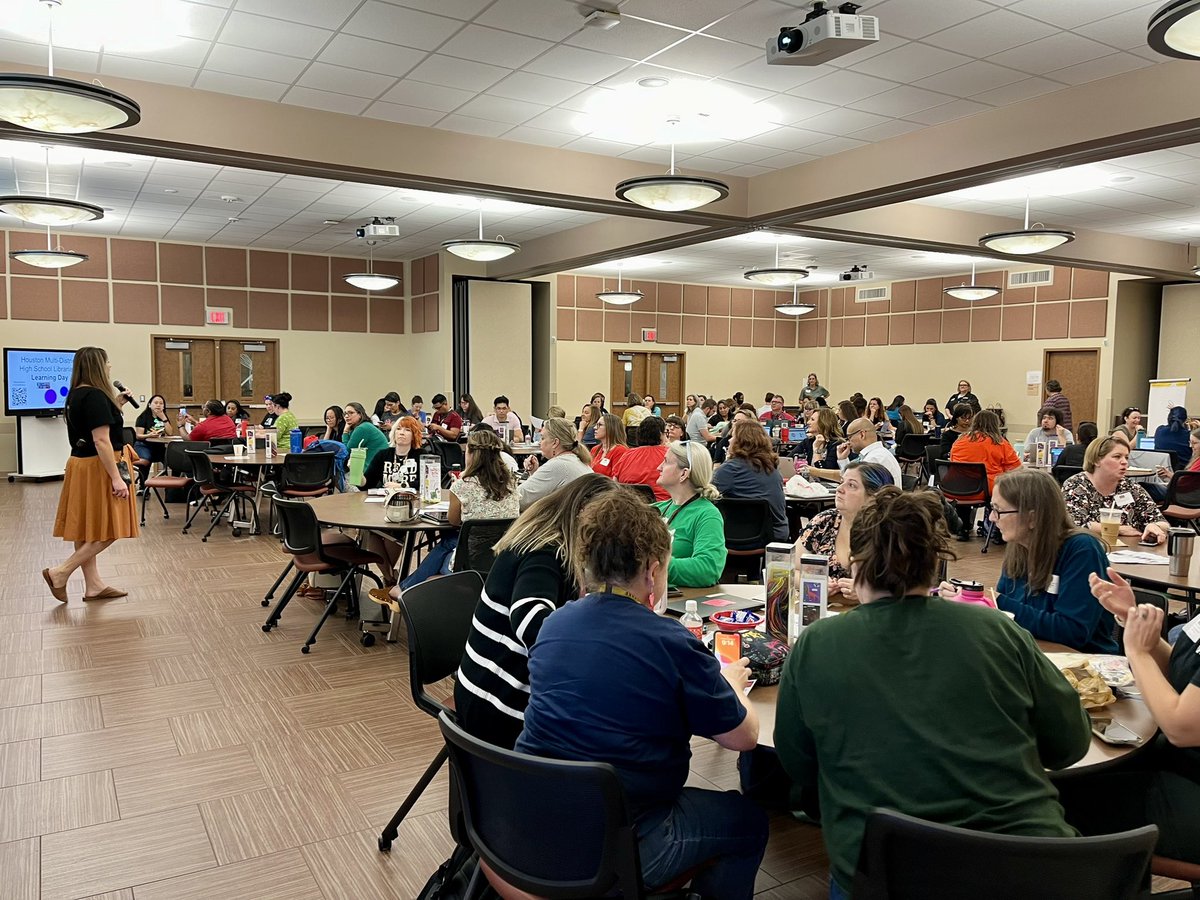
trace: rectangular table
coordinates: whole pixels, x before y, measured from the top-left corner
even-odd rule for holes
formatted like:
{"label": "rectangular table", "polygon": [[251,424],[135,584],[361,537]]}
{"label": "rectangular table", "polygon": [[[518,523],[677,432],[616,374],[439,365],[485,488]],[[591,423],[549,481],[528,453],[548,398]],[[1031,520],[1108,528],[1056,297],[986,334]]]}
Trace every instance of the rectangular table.
{"label": "rectangular table", "polygon": [[[1171,576],[1169,565],[1156,565],[1117,563],[1112,563],[1112,567],[1133,585],[1163,592],[1175,596],[1179,595],[1188,605],[1190,617],[1200,603],[1200,552],[1194,552],[1192,558],[1190,567],[1187,575]],[[1136,541],[1121,540],[1130,549],[1166,558],[1167,554],[1165,542],[1155,547],[1144,547],[1137,545]]]}

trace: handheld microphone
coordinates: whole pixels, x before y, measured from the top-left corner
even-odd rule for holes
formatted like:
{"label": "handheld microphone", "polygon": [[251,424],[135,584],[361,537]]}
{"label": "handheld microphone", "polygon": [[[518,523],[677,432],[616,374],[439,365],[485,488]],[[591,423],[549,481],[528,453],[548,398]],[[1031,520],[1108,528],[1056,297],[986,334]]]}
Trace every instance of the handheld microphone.
{"label": "handheld microphone", "polygon": [[[113,385],[116,388],[122,393],[127,392],[127,388],[118,380],[114,380]],[[128,399],[129,404],[134,408],[140,408],[139,404],[131,395]]]}

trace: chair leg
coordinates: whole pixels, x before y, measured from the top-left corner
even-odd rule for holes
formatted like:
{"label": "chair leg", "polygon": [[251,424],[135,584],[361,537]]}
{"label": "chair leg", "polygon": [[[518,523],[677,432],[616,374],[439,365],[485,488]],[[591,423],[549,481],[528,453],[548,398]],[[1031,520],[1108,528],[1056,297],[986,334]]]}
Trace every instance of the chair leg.
{"label": "chair leg", "polygon": [[379,850],[384,851],[389,850],[393,841],[398,837],[398,828],[448,758],[448,750],[444,743],[434,758],[386,826],[379,839]]}
{"label": "chair leg", "polygon": [[146,515],[147,495],[149,491],[154,489],[144,489],[142,494],[141,503],[140,526],[144,527],[146,523]]}
{"label": "chair leg", "polygon": [[195,518],[207,503],[207,497],[201,495],[196,501],[196,506],[192,510],[187,519],[181,533],[187,534]]}
{"label": "chair leg", "polygon": [[293,597],[305,575],[301,570],[297,572],[284,594],[270,613],[262,628],[263,632],[268,632],[276,626],[283,611]]}
{"label": "chair leg", "polygon": [[265,595],[261,603],[262,606],[268,606],[270,601],[274,598],[274,592],[277,590],[294,566],[294,560],[289,560],[289,562]]}
{"label": "chair leg", "polygon": [[311,645],[316,642],[316,636],[336,606],[338,599],[346,588],[348,583],[355,574],[356,570],[352,568],[347,572],[338,588],[332,595],[327,603],[322,615],[301,648],[301,652],[306,654],[310,652]]}
{"label": "chair leg", "polygon": [[[159,493],[157,489],[151,489],[157,502],[158,502],[163,511],[164,520],[169,520],[169,511],[165,503],[164,496]],[[143,511],[143,519],[144,517],[144,509]]]}
{"label": "chair leg", "polygon": [[216,526],[222,519],[236,497],[236,493],[232,493],[227,494],[224,501],[213,518],[207,530],[202,538],[202,542],[206,542],[208,538]]}

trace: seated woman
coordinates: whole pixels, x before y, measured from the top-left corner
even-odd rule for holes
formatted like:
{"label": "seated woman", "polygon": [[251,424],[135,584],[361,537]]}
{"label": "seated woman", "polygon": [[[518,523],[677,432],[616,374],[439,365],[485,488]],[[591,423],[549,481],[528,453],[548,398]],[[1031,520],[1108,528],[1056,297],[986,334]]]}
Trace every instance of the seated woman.
{"label": "seated woman", "polygon": [[[388,448],[389,440],[370,419],[362,405],[356,402],[350,402],[345,405],[345,416],[347,428],[344,441],[350,452],[362,446],[366,451],[364,475],[378,453]],[[348,478],[348,489],[359,490],[365,481],[358,484],[350,484]]]}
{"label": "seated woman", "polygon": [[896,395],[891,403],[886,410],[887,416],[892,423],[898,423],[899,419],[899,410],[901,406],[905,404],[905,399],[903,395]]}
{"label": "seated woman", "polygon": [[995,480],[1000,474],[1020,467],[1021,463],[1012,446],[1001,433],[999,416],[989,410],[982,410],[974,415],[969,431],[952,445],[949,460],[960,462],[982,463],[986,468],[989,492],[993,490]]}
{"label": "seated woman", "polygon": [[577,529],[578,556],[590,593],[548,617],[529,653],[529,702],[517,751],[557,759],[604,762],[614,767],[628,801],[643,882],[649,889],[663,886],[682,876],[691,876],[694,895],[723,900],[750,900],[767,837],[767,816],[749,799],[734,793],[686,786],[693,735],[705,736],[726,749],[749,750],[755,746],[759,731],[757,716],[744,693],[749,675],[745,658],[723,666],[675,622],[654,614],[666,593],[670,535],[651,510],[629,491],[617,491],[596,499],[583,513]]}
{"label": "seated woman", "polygon": [[582,580],[575,568],[575,525],[587,504],[601,494],[619,489],[614,481],[589,473],[526,509],[495,547],[496,559],[486,579],[481,599],[475,610],[465,652],[455,679],[454,695],[457,720],[470,733],[494,745],[511,749],[521,732],[529,694],[528,654],[546,617],[567,602],[579,597]]}
{"label": "seated woman", "polygon": [[577,441],[590,450],[596,447],[598,443],[595,433],[596,426],[603,414],[598,406],[589,403],[583,406],[580,415],[575,417],[574,424],[576,429]]}
{"label": "seated woman", "polygon": [[656,400],[653,395],[646,395],[643,399],[643,404],[650,412],[653,415],[661,417],[662,413],[661,407],[656,402]]}
{"label": "seated woman", "polygon": [[526,457],[525,469],[529,476],[519,487],[520,504],[523,509],[567,483],[589,472],[592,460],[591,455],[577,442],[575,429],[563,418],[549,418],[543,423],[539,448],[545,463],[539,463],[537,457],[532,455]]}
{"label": "seated woman", "polygon": [[137,417],[134,428],[135,432],[134,449],[139,458],[148,462],[155,458],[155,449],[157,449],[157,459],[161,461],[163,455],[161,444],[156,448],[145,442],[148,437],[181,436],[177,420],[167,413],[164,395],[156,394],[150,397],[146,407]]}
{"label": "seated woman", "polygon": [[470,393],[463,393],[459,399],[459,412],[464,424],[464,434],[469,427],[473,427],[481,423],[484,417],[482,412]]}
{"label": "seated woman", "polygon": [[627,429],[635,428],[647,417],[651,415],[651,411],[643,405],[643,398],[635,393],[630,393],[627,398],[627,407],[622,416],[622,421]]}
{"label": "seated woman", "polygon": [[1067,509],[1075,525],[1096,533],[1100,531],[1100,510],[1106,508],[1119,509],[1121,514],[1120,534],[1157,544],[1165,540],[1169,526],[1158,507],[1142,486],[1127,479],[1129,447],[1110,437],[1094,440],[1084,453],[1084,471],[1071,476],[1061,486]]}
{"label": "seated woman", "polygon": [[974,416],[974,410],[969,404],[961,403],[952,409],[953,418],[941,432],[939,439],[939,459],[950,459],[950,453],[956,441],[969,432]]}
{"label": "seated woman", "polygon": [[[1035,639],[1060,643],[1084,653],[1117,653],[1119,648],[1113,636],[1113,617],[1092,598],[1089,578],[1104,572],[1107,564],[1105,549],[1096,537],[1077,528],[1069,516],[1057,483],[1043,472],[1025,468],[998,476],[990,514],[1007,544],[1002,572],[996,590],[998,608],[1014,615],[1017,623],[1028,630]],[[940,590],[950,600],[958,590],[944,581]]]}
{"label": "seated woman", "polygon": [[611,414],[602,414],[596,424],[595,435],[598,442],[591,450],[592,470],[597,473],[612,478],[615,464],[629,449],[626,442],[626,430],[620,418]]}
{"label": "seated woman", "polygon": [[858,514],[882,487],[894,484],[891,474],[883,465],[855,461],[848,465],[835,492],[833,509],[823,511],[814,517],[803,531],[797,544],[797,552],[828,556],[829,562],[829,595],[840,594],[848,601],[856,600],[850,568],[850,539],[851,529]]}
{"label": "seated woman", "polygon": [[929,398],[926,402],[922,413],[919,418],[928,433],[940,434],[941,429],[946,425],[946,418],[939,410],[935,399]]}
{"label": "seated woman", "polygon": [[249,413],[238,400],[231,400],[226,401],[226,412],[228,416],[236,422],[245,421],[249,421],[250,417]]}
{"label": "seated woman", "polygon": [[1070,837],[1076,832],[1066,821],[1046,769],[1062,769],[1083,757],[1091,744],[1090,723],[1073,688],[1036,645],[1030,634],[996,611],[928,596],[940,562],[952,557],[939,501],[933,492],[905,492],[885,486],[855,520],[850,537],[855,589],[863,604],[852,613],[821,620],[804,629],[785,662],[778,695],[774,741],[781,763],[799,788],[805,810],[819,814],[831,869],[830,898],[846,898],[856,868],[867,816],[880,806],[943,824],[994,833]]}
{"label": "seated woman", "polygon": [[1189,430],[1187,426],[1188,414],[1186,408],[1176,405],[1169,410],[1166,424],[1156,428],[1154,435],[1155,450],[1175,453],[1176,468],[1186,468],[1191,460],[1192,452],[1189,443]]}
{"label": "seated woman", "polygon": [[893,429],[893,422],[879,397],[873,397],[869,399],[865,417],[869,419],[876,427],[877,434],[882,439],[891,437]]}
{"label": "seated woman", "polygon": [[[520,514],[515,475],[501,457],[502,443],[491,429],[476,429],[471,432],[465,450],[465,469],[461,477],[453,480],[449,490],[448,523],[456,527],[474,519],[514,519]],[[399,610],[395,602],[400,599],[402,592],[435,576],[450,573],[460,534],[456,531],[443,535],[412,574],[388,590],[372,589],[369,593],[372,600]],[[406,417],[398,423],[397,428],[405,422],[416,420]]]}
{"label": "seated woman", "polygon": [[722,497],[767,501],[773,524],[773,541],[787,541],[789,533],[783,484],[778,468],[778,458],[763,427],[756,422],[738,421],[732,427],[726,460],[713,475],[712,482]]}
{"label": "seated woman", "polygon": [[364,471],[364,481],[368,489],[390,488],[420,492],[420,471],[419,460],[422,444],[422,431],[420,423],[409,415],[397,420],[392,426],[388,447],[378,452],[371,458]]}
{"label": "seated woman", "polygon": [[895,427],[894,440],[898,445],[908,434],[925,435],[925,426],[916,416],[910,406],[903,404],[899,410],[899,419]]}
{"label": "seated woman", "polygon": [[272,403],[277,413],[277,417],[274,423],[280,446],[287,447],[287,443],[291,430],[298,427],[298,419],[290,409],[292,394],[285,392],[272,395]]}
{"label": "seated woman", "polygon": [[324,413],[323,418],[326,427],[322,440],[330,440],[342,442],[345,436],[347,423],[344,412],[340,406],[335,405],[327,408]]}
{"label": "seated woman", "polygon": [[846,429],[853,420],[858,417],[857,410],[854,403],[849,400],[844,400],[837,403],[837,415],[839,428],[842,436],[844,437]]}
{"label": "seated woman", "polygon": [[1115,767],[1059,782],[1059,792],[1068,821],[1086,835],[1107,834],[1153,824],[1159,828],[1156,854],[1200,865],[1200,619],[1195,619],[1181,631],[1173,648],[1161,639],[1164,611],[1152,605],[1138,605],[1129,584],[1112,569],[1108,569],[1109,582],[1093,575],[1092,593],[1124,628],[1124,650],[1137,685],[1161,733],[1150,747]]}
{"label": "seated woman", "polygon": [[716,584],[724,568],[727,554],[725,543],[723,518],[713,502],[720,494],[712,484],[712,462],[707,449],[693,441],[683,443],[675,442],[668,445],[659,468],[658,484],[671,498],[654,504],[672,533],[671,557],[668,576],[671,586],[688,587],[706,587]]}
{"label": "seated woman", "polygon": [[813,421],[809,424],[809,437],[800,444],[799,452],[805,463],[818,469],[833,471],[838,470],[837,453],[838,445],[844,441],[843,432],[834,410],[828,407],[823,407],[816,411]]}

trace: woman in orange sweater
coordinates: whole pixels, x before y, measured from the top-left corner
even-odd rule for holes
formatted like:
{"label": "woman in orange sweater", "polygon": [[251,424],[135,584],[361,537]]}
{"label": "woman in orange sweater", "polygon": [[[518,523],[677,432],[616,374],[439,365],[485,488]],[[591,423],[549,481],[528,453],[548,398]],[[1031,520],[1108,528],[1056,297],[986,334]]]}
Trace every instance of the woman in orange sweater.
{"label": "woman in orange sweater", "polygon": [[996,477],[1003,473],[1020,467],[1021,463],[1013,447],[1000,432],[1000,420],[996,413],[989,410],[982,410],[974,416],[970,430],[952,445],[950,459],[957,462],[984,463],[987,472],[989,495],[993,489]]}

